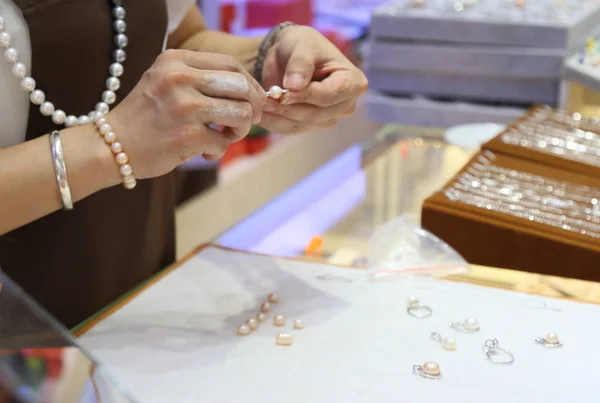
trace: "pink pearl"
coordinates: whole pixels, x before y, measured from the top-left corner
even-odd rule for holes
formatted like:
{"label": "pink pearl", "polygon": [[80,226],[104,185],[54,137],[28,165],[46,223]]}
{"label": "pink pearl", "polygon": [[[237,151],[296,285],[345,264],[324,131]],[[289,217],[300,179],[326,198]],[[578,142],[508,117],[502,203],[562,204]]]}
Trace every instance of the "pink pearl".
{"label": "pink pearl", "polygon": [[126,153],[122,152],[118,154],[115,156],[116,160],[119,165],[123,165],[127,164],[128,160],[128,157]]}
{"label": "pink pearl", "polygon": [[104,137],[105,142],[110,145],[110,144],[114,143],[117,139],[117,137],[115,133],[113,132],[108,132]]}
{"label": "pink pearl", "polygon": [[132,168],[129,164],[125,164],[120,167],[120,172],[122,176],[127,177],[131,176],[133,172],[132,173]]}
{"label": "pink pearl", "polygon": [[95,121],[95,124],[98,129],[107,122],[105,118],[100,118]]}
{"label": "pink pearl", "polygon": [[273,320],[274,325],[280,327],[285,326],[286,322],[286,320],[285,316],[279,314],[275,316]]}
{"label": "pink pearl", "polygon": [[274,293],[272,293],[268,295],[267,300],[269,303],[276,304],[280,302],[280,298],[278,294]]}
{"label": "pink pearl", "polygon": [[432,376],[436,376],[440,375],[440,367],[438,363],[431,361],[430,361],[423,364],[422,369],[425,373]]}
{"label": "pink pearl", "polygon": [[111,144],[111,149],[114,154],[117,154],[123,151],[123,147],[122,147],[121,143],[117,142],[115,142]]}
{"label": "pink pearl", "polygon": [[262,311],[260,312],[266,313],[270,312],[272,309],[272,307],[270,303],[268,302],[264,302],[261,306],[260,310]]}
{"label": "pink pearl", "polygon": [[112,126],[107,123],[103,123],[99,128],[100,133],[103,135],[105,135],[112,131]]}

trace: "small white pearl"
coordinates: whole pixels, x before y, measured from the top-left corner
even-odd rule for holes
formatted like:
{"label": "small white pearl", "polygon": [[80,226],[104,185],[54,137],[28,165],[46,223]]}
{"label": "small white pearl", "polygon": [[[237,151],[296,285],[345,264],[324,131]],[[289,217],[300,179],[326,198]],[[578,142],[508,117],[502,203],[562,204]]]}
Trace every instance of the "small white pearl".
{"label": "small white pearl", "polygon": [[70,115],[66,117],[65,124],[66,127],[73,127],[78,125],[78,119],[76,116]]}
{"label": "small white pearl", "polygon": [[137,182],[134,177],[130,180],[125,180],[124,182],[124,186],[125,188],[130,190],[135,188],[137,183]]}
{"label": "small white pearl", "polygon": [[477,319],[471,317],[467,317],[463,323],[463,327],[468,330],[475,330],[479,329],[479,323]]}
{"label": "small white pearl", "polygon": [[40,111],[42,115],[47,116],[51,116],[53,113],[55,109],[54,105],[50,102],[46,101],[47,102],[43,102],[40,106]]}
{"label": "small white pearl", "polygon": [[112,91],[117,91],[120,87],[121,84],[119,79],[115,77],[109,77],[106,81],[106,88]]}
{"label": "small white pearl", "polygon": [[123,7],[119,6],[120,7],[115,7],[113,10],[113,14],[114,18],[121,19],[121,20],[125,18],[126,14],[126,10]]}
{"label": "small white pearl", "polygon": [[116,49],[113,53],[113,57],[115,61],[119,63],[123,63],[126,59],[126,51],[122,49]]}
{"label": "small white pearl", "polygon": [[408,298],[407,305],[410,308],[419,306],[419,302],[418,298],[414,296],[411,296]]}
{"label": "small white pearl", "polygon": [[110,132],[105,135],[104,136],[104,141],[109,145],[113,144],[117,139],[117,137],[115,133],[114,132]]}
{"label": "small white pearl", "polygon": [[100,132],[103,136],[108,134],[108,133],[112,131],[112,127],[110,124],[106,123],[99,125],[99,130]]}
{"label": "small white pearl", "polygon": [[12,74],[16,77],[22,79],[26,76],[27,71],[26,66],[22,63],[18,62],[13,65],[12,70]]}
{"label": "small white pearl", "polygon": [[268,295],[267,300],[268,302],[272,304],[276,304],[280,302],[280,298],[278,294],[276,293],[272,293]]}
{"label": "small white pearl", "polygon": [[18,52],[14,47],[13,49],[12,47],[5,50],[4,55],[5,60],[10,63],[14,63],[17,62],[18,58]]}
{"label": "small white pearl", "polygon": [[57,110],[53,112],[52,116],[52,120],[54,124],[60,125],[64,123],[66,119],[66,114],[64,111],[60,110]]}
{"label": "small white pearl", "polygon": [[122,152],[118,154],[117,154],[115,158],[117,162],[119,165],[123,165],[127,164],[128,160],[128,157],[126,153]]}
{"label": "small white pearl", "polygon": [[422,369],[425,373],[432,376],[436,376],[440,375],[440,367],[438,363],[431,361],[430,361],[423,364]]}
{"label": "small white pearl", "polygon": [[92,120],[97,121],[97,120],[102,118],[106,115],[105,114],[104,112],[103,112],[98,111],[94,112],[92,116]]}
{"label": "small white pearl", "polygon": [[109,105],[114,103],[116,100],[116,93],[110,90],[107,90],[103,92],[102,96],[102,100]]}
{"label": "small white pearl", "polygon": [[258,327],[259,323],[257,319],[255,318],[248,318],[246,322],[251,331],[255,331]]}
{"label": "small white pearl", "polygon": [[272,86],[269,90],[269,97],[273,99],[279,99],[281,98],[283,94],[283,89],[278,86]]}
{"label": "small white pearl", "polygon": [[273,324],[276,326],[280,327],[285,326],[286,322],[286,317],[280,314],[278,314],[274,316],[273,320]]}
{"label": "small white pearl", "polygon": [[114,21],[113,26],[114,30],[119,33],[124,33],[126,30],[127,26],[126,22],[121,19]]}
{"label": "small white pearl", "polygon": [[260,308],[261,312],[266,313],[270,312],[272,309],[272,307],[270,303],[268,302],[264,302],[261,306]]}
{"label": "small white pearl", "polygon": [[238,326],[237,330],[237,334],[241,336],[245,336],[249,335],[251,331],[249,327],[245,324],[243,325]]}
{"label": "small white pearl", "polygon": [[120,172],[122,176],[126,177],[132,175],[133,171],[131,166],[129,164],[125,164],[120,167]]}
{"label": "small white pearl", "polygon": [[83,115],[78,118],[78,124],[81,125],[86,125],[90,123],[91,123],[91,118],[87,115]]}
{"label": "small white pearl", "polygon": [[112,64],[111,63],[109,70],[110,74],[115,77],[119,77],[123,74],[124,70],[124,68],[122,64],[117,62]]}
{"label": "small white pearl", "polygon": [[117,142],[113,142],[111,145],[111,149],[114,154],[119,154],[121,151],[122,153],[123,148],[121,144],[122,143]]}
{"label": "small white pearl", "polygon": [[555,333],[548,333],[545,337],[545,341],[548,343],[552,344],[556,344],[559,342],[559,338],[557,334]]}
{"label": "small white pearl", "polygon": [[442,341],[442,347],[447,350],[456,350],[456,344],[457,344],[455,339],[451,337],[445,337]]}
{"label": "small white pearl", "polygon": [[45,100],[45,94],[43,91],[39,90],[34,90],[30,95],[30,100],[33,104],[37,105],[41,105]]}
{"label": "small white pearl", "polygon": [[104,102],[98,102],[95,107],[95,111],[106,113],[108,113],[109,109],[110,108],[108,104]]}
{"label": "small white pearl", "polygon": [[11,44],[11,37],[9,33],[7,32],[0,32],[0,47],[8,48]]}
{"label": "small white pearl", "polygon": [[293,342],[293,339],[291,334],[287,333],[280,333],[276,335],[276,344],[282,346],[291,346]]}
{"label": "small white pearl", "polygon": [[304,328],[304,324],[302,320],[300,319],[295,319],[294,322],[294,329],[302,329]]}
{"label": "small white pearl", "polygon": [[24,91],[31,92],[34,90],[35,90],[36,83],[34,79],[30,77],[26,77],[22,79],[21,83],[21,87]]}
{"label": "small white pearl", "polygon": [[266,319],[266,315],[263,313],[261,312],[256,315],[256,319],[260,322],[264,322]]}
{"label": "small white pearl", "polygon": [[88,113],[88,116],[93,123],[94,120],[94,115],[95,111],[92,111]]}
{"label": "small white pearl", "polygon": [[127,47],[128,43],[128,37],[124,34],[117,34],[115,37],[115,42],[118,47],[122,49],[123,48]]}

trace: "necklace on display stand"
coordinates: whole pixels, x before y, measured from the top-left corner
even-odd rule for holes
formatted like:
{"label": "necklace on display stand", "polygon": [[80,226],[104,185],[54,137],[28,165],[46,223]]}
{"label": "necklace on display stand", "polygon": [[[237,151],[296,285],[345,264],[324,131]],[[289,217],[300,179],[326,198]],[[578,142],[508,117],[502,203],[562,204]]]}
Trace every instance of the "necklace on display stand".
{"label": "necklace on display stand", "polygon": [[128,44],[128,38],[125,34],[127,26],[125,21],[126,11],[122,4],[122,0],[112,0],[113,28],[115,32],[114,40],[116,47],[113,53],[113,62],[109,67],[109,76],[106,82],[106,89],[101,96],[101,101],[96,104],[95,109],[85,115],[77,117],[57,108],[52,102],[48,101],[44,92],[36,87],[36,80],[27,74],[27,68],[19,59],[19,55],[17,49],[11,46],[13,42],[10,33],[6,30],[4,18],[0,15],[0,49],[4,49],[3,54],[5,61],[11,65],[12,74],[19,80],[21,88],[28,93],[31,103],[39,107],[40,113],[44,116],[50,117],[55,124],[69,127],[88,124],[105,115],[109,110],[111,105],[115,103],[117,98],[116,93],[121,84],[119,78],[124,72],[123,64],[126,58],[126,53],[124,49]]}

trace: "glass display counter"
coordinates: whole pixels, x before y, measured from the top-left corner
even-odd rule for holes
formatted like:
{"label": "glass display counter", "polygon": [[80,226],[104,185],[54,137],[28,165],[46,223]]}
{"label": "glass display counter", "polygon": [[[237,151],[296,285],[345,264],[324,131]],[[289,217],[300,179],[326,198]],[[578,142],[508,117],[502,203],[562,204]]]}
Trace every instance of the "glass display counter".
{"label": "glass display counter", "polygon": [[[417,130],[413,131],[397,126],[390,126],[383,129],[372,141],[352,147],[259,211],[227,231],[216,242],[232,248],[273,255],[318,260],[341,265],[365,265],[370,236],[382,224],[403,214],[409,214],[418,221],[422,202],[448,180],[466,163],[476,150],[470,150],[444,143],[441,132]],[[600,302],[600,284],[489,267],[474,266],[471,273],[452,279],[489,286],[556,297],[564,297],[596,302]]]}
{"label": "glass display counter", "polygon": [[65,328],[57,322],[31,299],[1,271],[0,274],[0,403],[135,403],[113,381],[89,354],[81,348]]}

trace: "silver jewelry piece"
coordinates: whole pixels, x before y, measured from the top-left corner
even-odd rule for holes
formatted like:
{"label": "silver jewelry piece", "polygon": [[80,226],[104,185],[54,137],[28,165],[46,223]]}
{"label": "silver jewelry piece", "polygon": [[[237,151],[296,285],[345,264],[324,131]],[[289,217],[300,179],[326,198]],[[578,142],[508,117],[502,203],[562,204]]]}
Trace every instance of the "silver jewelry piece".
{"label": "silver jewelry piece", "polygon": [[558,335],[554,333],[549,333],[544,337],[536,338],[535,341],[536,343],[548,348],[558,348],[563,346],[562,342],[559,339]]}
{"label": "silver jewelry piece", "polygon": [[51,149],[51,153],[56,176],[56,178],[60,193],[64,210],[73,210],[73,205],[70,189],[68,181],[67,172],[60,137],[60,133],[57,131],[52,131],[49,136]]}
{"label": "silver jewelry piece", "polygon": [[479,323],[477,319],[472,317],[468,317],[463,321],[449,322],[449,327],[461,332],[466,333],[475,333],[479,331],[480,327]]}
{"label": "silver jewelry piece", "polygon": [[[288,93],[289,91],[289,89],[281,89],[280,92],[281,90],[279,97],[284,94]],[[269,90],[270,91],[265,91],[265,96],[267,97],[271,97],[271,91]]]}
{"label": "silver jewelry piece", "polygon": [[457,344],[455,339],[451,337],[442,337],[439,333],[435,332],[431,332],[431,339],[441,344],[443,349],[450,351],[452,351],[456,350],[456,344]]}
{"label": "silver jewelry piece", "polygon": [[442,374],[440,370],[440,366],[436,362],[430,361],[422,365],[413,365],[413,374],[418,375],[422,377],[427,379],[438,380],[442,378]]}
{"label": "silver jewelry piece", "polygon": [[424,318],[432,315],[432,309],[427,306],[421,305],[417,297],[411,296],[407,302],[407,313],[412,316],[416,318]]}
{"label": "silver jewelry piece", "polygon": [[491,362],[497,364],[510,364],[515,361],[513,353],[508,350],[499,347],[499,341],[496,339],[490,339],[486,340],[482,349],[484,353]]}

